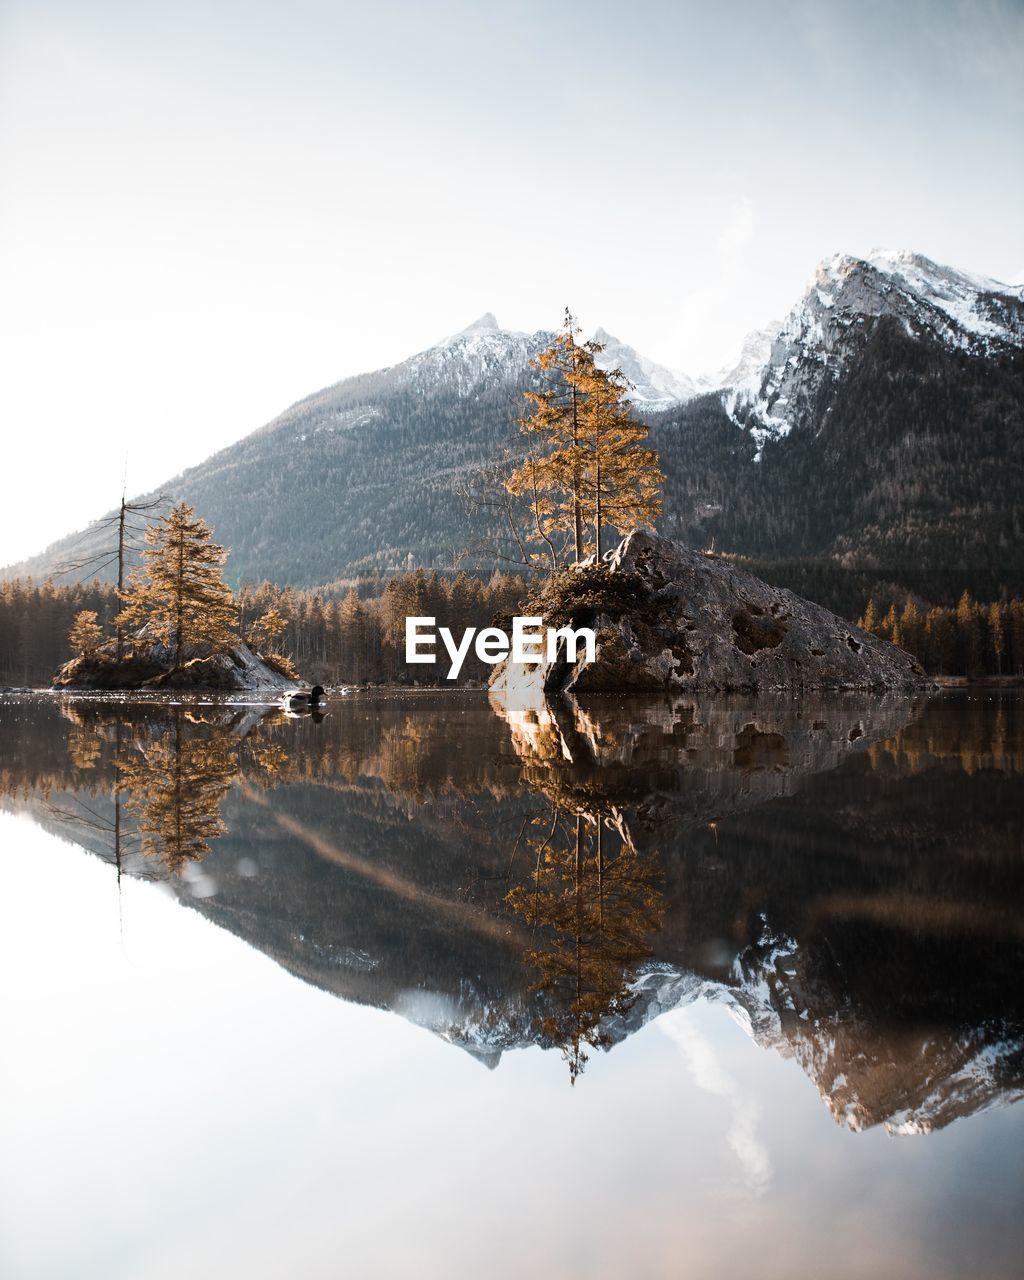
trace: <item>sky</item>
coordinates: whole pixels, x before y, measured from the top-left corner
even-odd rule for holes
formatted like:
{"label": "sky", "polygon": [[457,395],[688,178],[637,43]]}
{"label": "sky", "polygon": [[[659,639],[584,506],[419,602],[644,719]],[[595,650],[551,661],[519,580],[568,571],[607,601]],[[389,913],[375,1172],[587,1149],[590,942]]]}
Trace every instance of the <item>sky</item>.
{"label": "sky", "polygon": [[253,0],[0,0],[0,400],[4,494],[0,509],[0,565],[24,557],[113,507],[126,474],[129,495],[151,489],[267,422],[296,400],[343,377],[403,360],[492,310],[507,329],[555,329],[568,303],[588,330],[603,327],[653,359],[693,375],[734,362],[746,331],[786,315],[823,256],[900,247],[1010,283],[1024,280],[1024,10],[1022,0],[691,3],[687,0],[561,5],[537,2]]}

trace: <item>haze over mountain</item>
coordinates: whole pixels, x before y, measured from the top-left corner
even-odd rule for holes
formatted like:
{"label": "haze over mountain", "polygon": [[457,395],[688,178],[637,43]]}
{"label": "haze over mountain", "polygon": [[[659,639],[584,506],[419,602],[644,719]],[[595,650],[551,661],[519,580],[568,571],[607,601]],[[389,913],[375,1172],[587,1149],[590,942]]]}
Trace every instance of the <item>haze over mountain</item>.
{"label": "haze over mountain", "polygon": [[[751,333],[734,368],[698,379],[665,369],[599,329],[606,364],[620,366],[633,383],[636,408],[649,420],[666,476],[662,533],[765,560],[819,560],[899,578],[909,569],[950,574],[950,590],[979,574],[1013,588],[1024,572],[1024,306],[1022,290],[935,264],[915,253],[885,252],[863,259],[840,255],[824,261],[784,322]],[[269,424],[167,483],[162,491],[194,505],[232,552],[227,571],[233,581],[269,579],[308,587],[373,569],[501,563],[500,553],[512,551],[493,508],[467,506],[466,492],[486,496],[496,482],[484,472],[524,447],[515,421],[524,412],[523,390],[537,382],[529,363],[551,340],[551,332],[506,332],[489,313],[460,332],[396,365],[345,380],[299,401]],[[101,540],[87,534],[65,539],[9,572],[42,576]]]}

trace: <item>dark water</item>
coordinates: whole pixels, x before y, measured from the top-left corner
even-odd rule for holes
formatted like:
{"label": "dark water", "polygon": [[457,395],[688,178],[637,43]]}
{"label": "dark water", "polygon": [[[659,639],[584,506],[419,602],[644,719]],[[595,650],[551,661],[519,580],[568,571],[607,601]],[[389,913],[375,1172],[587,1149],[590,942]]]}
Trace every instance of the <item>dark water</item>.
{"label": "dark water", "polygon": [[0,1273],[16,1277],[312,1276],[367,1275],[1015,1276],[1024,1250],[1024,968],[1024,698],[985,692],[916,700],[874,697],[594,703],[509,711],[478,693],[344,698],[320,721],[253,706],[131,705],[27,698],[0,702],[0,799],[3,805],[4,1048],[0,1070]]}

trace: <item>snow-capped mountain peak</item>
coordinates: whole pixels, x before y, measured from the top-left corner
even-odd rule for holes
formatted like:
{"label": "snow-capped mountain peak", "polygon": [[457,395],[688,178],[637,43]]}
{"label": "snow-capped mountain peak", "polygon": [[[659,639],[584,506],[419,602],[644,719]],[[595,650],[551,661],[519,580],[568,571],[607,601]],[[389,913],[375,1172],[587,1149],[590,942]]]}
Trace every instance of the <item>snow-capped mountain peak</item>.
{"label": "snow-capped mountain peak", "polygon": [[935,312],[940,324],[943,317],[964,335],[1001,338],[1006,327],[1006,318],[1000,305],[1003,300],[1020,301],[1022,291],[992,279],[938,264],[923,255],[907,250],[874,249],[865,260],[848,255],[837,255],[820,263],[808,292],[812,289],[834,298],[860,275],[882,277],[876,283],[884,293],[887,287],[913,298],[925,308]]}
{"label": "snow-capped mountain peak", "polygon": [[[392,369],[390,375],[395,384],[408,385],[413,383],[422,388],[434,383],[445,383],[465,394],[484,381],[505,380],[520,376],[532,360],[553,341],[556,335],[553,331],[539,330],[531,334],[500,328],[493,313],[488,312],[466,327]],[[629,397],[640,410],[663,409],[687,400],[700,391],[694,381],[643,356],[631,347],[599,328],[593,338],[605,348],[597,358],[598,365],[606,369],[619,368],[635,388]]]}
{"label": "snow-capped mountain peak", "polygon": [[532,335],[500,328],[493,313],[488,312],[466,327],[392,368],[388,375],[394,386],[413,386],[422,392],[445,384],[458,395],[466,395],[485,383],[503,382],[520,375],[534,356],[548,344],[552,335],[540,331]]}
{"label": "snow-capped mountain peak", "polygon": [[896,320],[911,338],[940,343],[948,349],[984,357],[1024,346],[1024,290],[938,264],[919,254],[904,250],[875,250],[866,259],[840,253],[820,262],[804,294],[772,340],[769,354],[760,370],[730,375],[723,401],[734,420],[749,428],[760,449],[767,440],[785,436],[796,422],[811,416],[812,405],[824,386],[839,379],[882,317]]}
{"label": "snow-capped mountain peak", "polygon": [[488,332],[499,331],[500,327],[493,313],[488,312],[467,326],[456,336],[467,335],[482,332]]}

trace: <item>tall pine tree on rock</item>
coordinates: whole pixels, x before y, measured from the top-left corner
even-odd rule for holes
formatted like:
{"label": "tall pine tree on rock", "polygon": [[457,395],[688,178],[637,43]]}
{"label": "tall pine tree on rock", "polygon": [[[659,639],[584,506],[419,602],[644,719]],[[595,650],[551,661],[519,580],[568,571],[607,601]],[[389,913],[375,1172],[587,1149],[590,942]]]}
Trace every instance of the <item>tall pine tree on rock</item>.
{"label": "tall pine tree on rock", "polygon": [[223,580],[222,568],[227,556],[225,549],[213,542],[211,528],[184,501],[147,528],[143,564],[132,573],[128,589],[122,595],[124,607],[116,623],[127,628],[145,627],[147,636],[168,648],[175,668],[180,667],[185,656],[194,653],[213,654],[230,649],[235,642],[234,628],[236,612],[231,590]]}
{"label": "tall pine tree on rock", "polygon": [[[656,451],[642,447],[648,433],[647,425],[632,416],[632,407],[627,398],[630,385],[619,370],[605,371],[591,363],[582,410],[580,438],[584,457],[582,494],[593,532],[593,549],[599,561],[602,554],[602,529],[608,525],[623,535],[642,525],[653,525],[662,510],[660,492],[664,478]],[[592,343],[599,355],[603,344]]]}
{"label": "tall pine tree on rock", "polygon": [[661,511],[660,487],[664,479],[656,451],[641,447],[647,435],[647,426],[633,417],[627,397],[630,385],[619,370],[603,370],[595,363],[604,346],[594,341],[580,342],[578,326],[567,308],[563,328],[551,346],[537,357],[535,366],[548,383],[543,389],[525,393],[534,410],[519,421],[524,433],[541,439],[541,453],[531,453],[505,482],[509,493],[528,499],[538,536],[545,542],[552,566],[570,545],[578,563],[593,549],[599,557],[602,551],[601,529],[609,525],[623,534],[640,525],[653,523]]}

